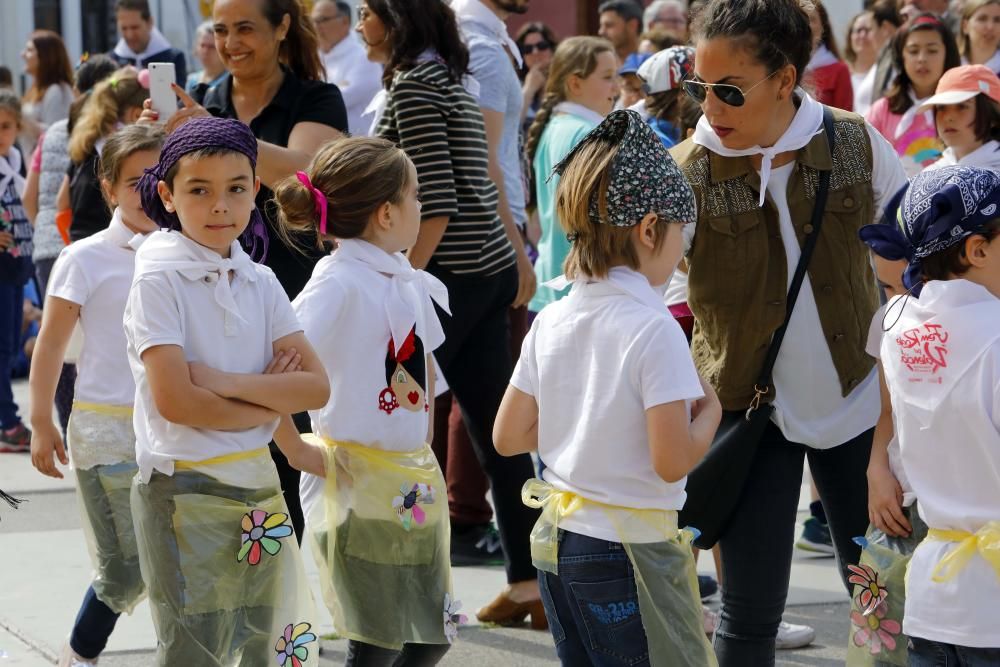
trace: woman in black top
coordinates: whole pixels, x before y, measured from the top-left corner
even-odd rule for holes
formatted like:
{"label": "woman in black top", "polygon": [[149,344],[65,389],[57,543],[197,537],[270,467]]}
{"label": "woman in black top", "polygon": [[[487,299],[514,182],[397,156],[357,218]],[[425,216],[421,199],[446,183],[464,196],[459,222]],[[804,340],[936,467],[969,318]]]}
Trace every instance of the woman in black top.
{"label": "woman in black top", "polygon": [[[263,263],[271,268],[290,298],[294,299],[307,282],[317,261],[322,255],[316,235],[297,238],[299,248],[288,246],[277,231],[276,206],[271,200],[274,184],[306,167],[321,146],[347,132],[347,116],[341,93],[335,85],[324,83],[315,33],[298,0],[216,0],[213,10],[213,23],[217,50],[229,74],[198,103],[177,86],[173,88],[184,105],[164,126],[168,134],[193,117],[212,115],[237,119],[249,125],[258,142],[257,174],[262,184],[255,203],[265,216],[268,248]],[[297,537],[301,540],[303,520],[298,491],[299,473],[290,467],[278,448],[271,447]],[[307,414],[295,416],[300,431],[310,430]],[[147,105],[143,119],[154,122],[158,115]]]}

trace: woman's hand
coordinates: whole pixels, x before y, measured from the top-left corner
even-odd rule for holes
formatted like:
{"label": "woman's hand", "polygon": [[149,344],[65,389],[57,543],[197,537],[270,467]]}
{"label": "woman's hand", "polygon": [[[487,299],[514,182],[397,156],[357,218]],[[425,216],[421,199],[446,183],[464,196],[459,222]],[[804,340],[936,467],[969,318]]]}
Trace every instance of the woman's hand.
{"label": "woman's hand", "polygon": [[545,86],[548,74],[548,65],[537,64],[529,69],[525,77],[523,88],[525,93],[529,93],[532,98]]}
{"label": "woman's hand", "polygon": [[902,509],[903,492],[900,485],[888,466],[879,464],[873,461],[869,466],[867,473],[868,481],[868,494],[869,516],[871,524],[889,536],[898,537],[907,537],[913,530]]}
{"label": "woman's hand", "polygon": [[0,231],[0,250],[5,251],[14,244],[14,236],[9,232],[4,231]]}
{"label": "woman's hand", "polygon": [[[171,88],[184,105],[164,124],[164,130],[168,135],[193,118],[204,117],[211,117],[210,113],[202,106],[197,103],[184,89],[175,83],[171,83]],[[152,100],[148,99],[143,102],[143,110],[137,122],[151,124],[159,122],[159,113],[152,108]]]}
{"label": "woman's hand", "polygon": [[44,475],[60,479],[64,477],[55,464],[55,456],[64,465],[68,465],[69,461],[61,435],[55,425],[50,422],[46,424],[32,424],[33,429],[31,440],[31,461],[34,467]]}

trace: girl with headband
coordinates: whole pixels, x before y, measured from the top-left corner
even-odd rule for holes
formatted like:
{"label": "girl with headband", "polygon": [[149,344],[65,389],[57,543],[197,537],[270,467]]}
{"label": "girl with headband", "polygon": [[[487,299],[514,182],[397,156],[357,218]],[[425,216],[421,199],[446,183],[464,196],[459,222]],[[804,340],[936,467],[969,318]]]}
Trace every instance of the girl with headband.
{"label": "girl with headband", "polygon": [[405,153],[384,139],[349,138],[329,143],[319,152],[308,169],[278,185],[275,191],[282,227],[290,233],[308,232],[338,244],[336,252],[320,261],[306,287],[292,304],[331,381],[331,400],[311,414],[314,435],[300,439],[290,417],[284,417],[274,439],[294,466],[302,470],[301,499],[317,551],[324,592],[338,633],[349,639],[347,665],[436,664],[448,649],[460,619],[451,593],[448,497],[442,473],[430,447],[435,376],[431,354],[445,340],[435,305],[448,312],[448,294],[444,284],[428,273],[413,268],[402,252],[413,246],[420,228],[421,213],[416,169]]}
{"label": "girl with headband", "polygon": [[257,140],[246,125],[232,119],[198,118],[175,130],[165,142],[158,164],[147,171],[137,185],[146,214],[166,230],[153,233],[137,252],[134,278],[124,318],[129,358],[137,388],[135,405],[136,453],[139,473],[132,489],[131,503],[142,572],[149,594],[158,641],[157,665],[285,664],[290,660],[315,666],[317,659],[314,610],[275,467],[267,447],[281,415],[322,407],[330,393],[326,376],[272,270],[253,262],[237,240],[248,228],[255,239],[266,232],[253,200],[260,183],[256,176]]}
{"label": "girl with headband", "polygon": [[[915,549],[906,572],[906,597],[902,630],[909,638],[909,665],[991,665],[1000,662],[1000,543],[1000,411],[996,399],[1000,375],[1000,198],[1000,175],[995,171],[973,167],[951,166],[919,174],[886,210],[896,224],[863,229],[909,259],[902,281],[909,293],[890,302],[880,352],[896,422],[903,468],[919,501],[919,514],[929,527],[927,536]],[[883,590],[868,583],[872,592]],[[891,591],[885,602],[892,605]]]}
{"label": "girl with headband", "polygon": [[[681,257],[683,227],[697,217],[693,192],[657,136],[635,111],[614,111],[559,163],[558,217],[572,245],[558,286],[573,285],[568,295],[544,308],[533,323],[497,417],[494,434],[497,450],[506,457],[535,451],[546,464],[542,480],[529,480],[521,493],[525,504],[543,511],[531,534],[532,557],[539,574],[543,602],[562,665],[607,664],[607,655],[618,656],[618,663],[703,667],[717,664],[703,629],[690,532],[678,530],[678,512],[684,504],[686,473],[704,456],[722,414],[715,392],[696,372],[683,331],[667,310],[656,287],[668,282]],[[591,628],[611,625],[615,632],[592,633]]]}

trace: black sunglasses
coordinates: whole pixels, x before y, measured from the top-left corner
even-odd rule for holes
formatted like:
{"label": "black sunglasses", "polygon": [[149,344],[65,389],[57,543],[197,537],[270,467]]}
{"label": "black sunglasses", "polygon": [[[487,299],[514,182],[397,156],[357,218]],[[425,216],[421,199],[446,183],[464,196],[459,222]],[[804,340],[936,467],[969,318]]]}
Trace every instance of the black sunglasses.
{"label": "black sunglasses", "polygon": [[755,88],[774,76],[779,70],[775,71],[745,91],[737,86],[730,84],[712,84],[692,79],[688,79],[683,82],[683,88],[690,98],[700,105],[705,102],[710,88],[719,100],[730,106],[737,107],[743,106],[746,100],[746,96]]}
{"label": "black sunglasses", "polygon": [[533,44],[525,44],[522,48],[523,54],[528,55],[537,51],[541,52],[550,50],[552,46],[548,41],[544,41]]}

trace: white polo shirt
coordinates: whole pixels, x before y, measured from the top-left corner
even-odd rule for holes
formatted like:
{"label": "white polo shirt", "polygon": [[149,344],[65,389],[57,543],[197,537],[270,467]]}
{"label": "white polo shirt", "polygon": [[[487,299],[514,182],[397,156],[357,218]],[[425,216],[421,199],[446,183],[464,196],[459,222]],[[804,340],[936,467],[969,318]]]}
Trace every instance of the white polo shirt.
{"label": "white polo shirt", "polygon": [[[171,476],[176,460],[198,461],[263,447],[270,441],[278,421],[242,431],[217,431],[194,428],[166,421],[157,410],[140,356],[151,347],[170,345],[182,346],[186,360],[200,362],[230,373],[261,373],[273,357],[273,342],[301,330],[285,292],[270,269],[252,262],[236,241],[232,247],[232,261],[224,263],[219,255],[177,232],[158,231],[151,234],[136,255],[136,272],[124,317],[129,359],[136,385],[134,420],[137,440],[137,460],[143,481],[148,481],[154,469]],[[229,287],[237,314],[226,310],[220,302],[219,268],[235,272]],[[155,253],[159,260],[207,267],[151,270],[150,261]]]}
{"label": "white polo shirt", "polygon": [[[890,320],[902,314],[882,340],[882,360],[896,418],[903,467],[917,497],[920,514],[930,528],[974,533],[990,521],[1000,521],[1000,301],[982,286],[965,280],[931,281],[925,285],[919,299],[892,302]],[[1000,577],[978,551],[950,582],[934,582],[931,575],[937,565],[958,544],[927,539],[918,546],[909,565],[903,630],[906,634],[930,640],[971,647],[1000,647]]]}
{"label": "white polo shirt", "polygon": [[127,355],[127,342],[122,320],[132,280],[137,248],[144,238],[125,227],[116,208],[108,228],[63,248],[55,264],[47,290],[48,296],[60,298],[80,306],[80,324],[84,333],[82,349],[76,363],[78,372],[74,393],[75,401],[117,406],[131,406],[135,398],[135,386]]}
{"label": "white polo shirt", "polygon": [[[661,404],[699,399],[704,395],[682,330],[668,312],[661,297],[641,274],[623,267],[615,267],[606,280],[576,281],[568,296],[545,307],[537,317],[525,340],[510,384],[535,398],[538,405],[538,454],[546,466],[542,477],[554,486],[600,503],[643,509],[680,510],[684,503],[686,478],[674,483],[665,482],[653,470],[646,424],[646,410]],[[622,538],[603,510],[586,505],[559,524],[566,530],[619,543]]]}

